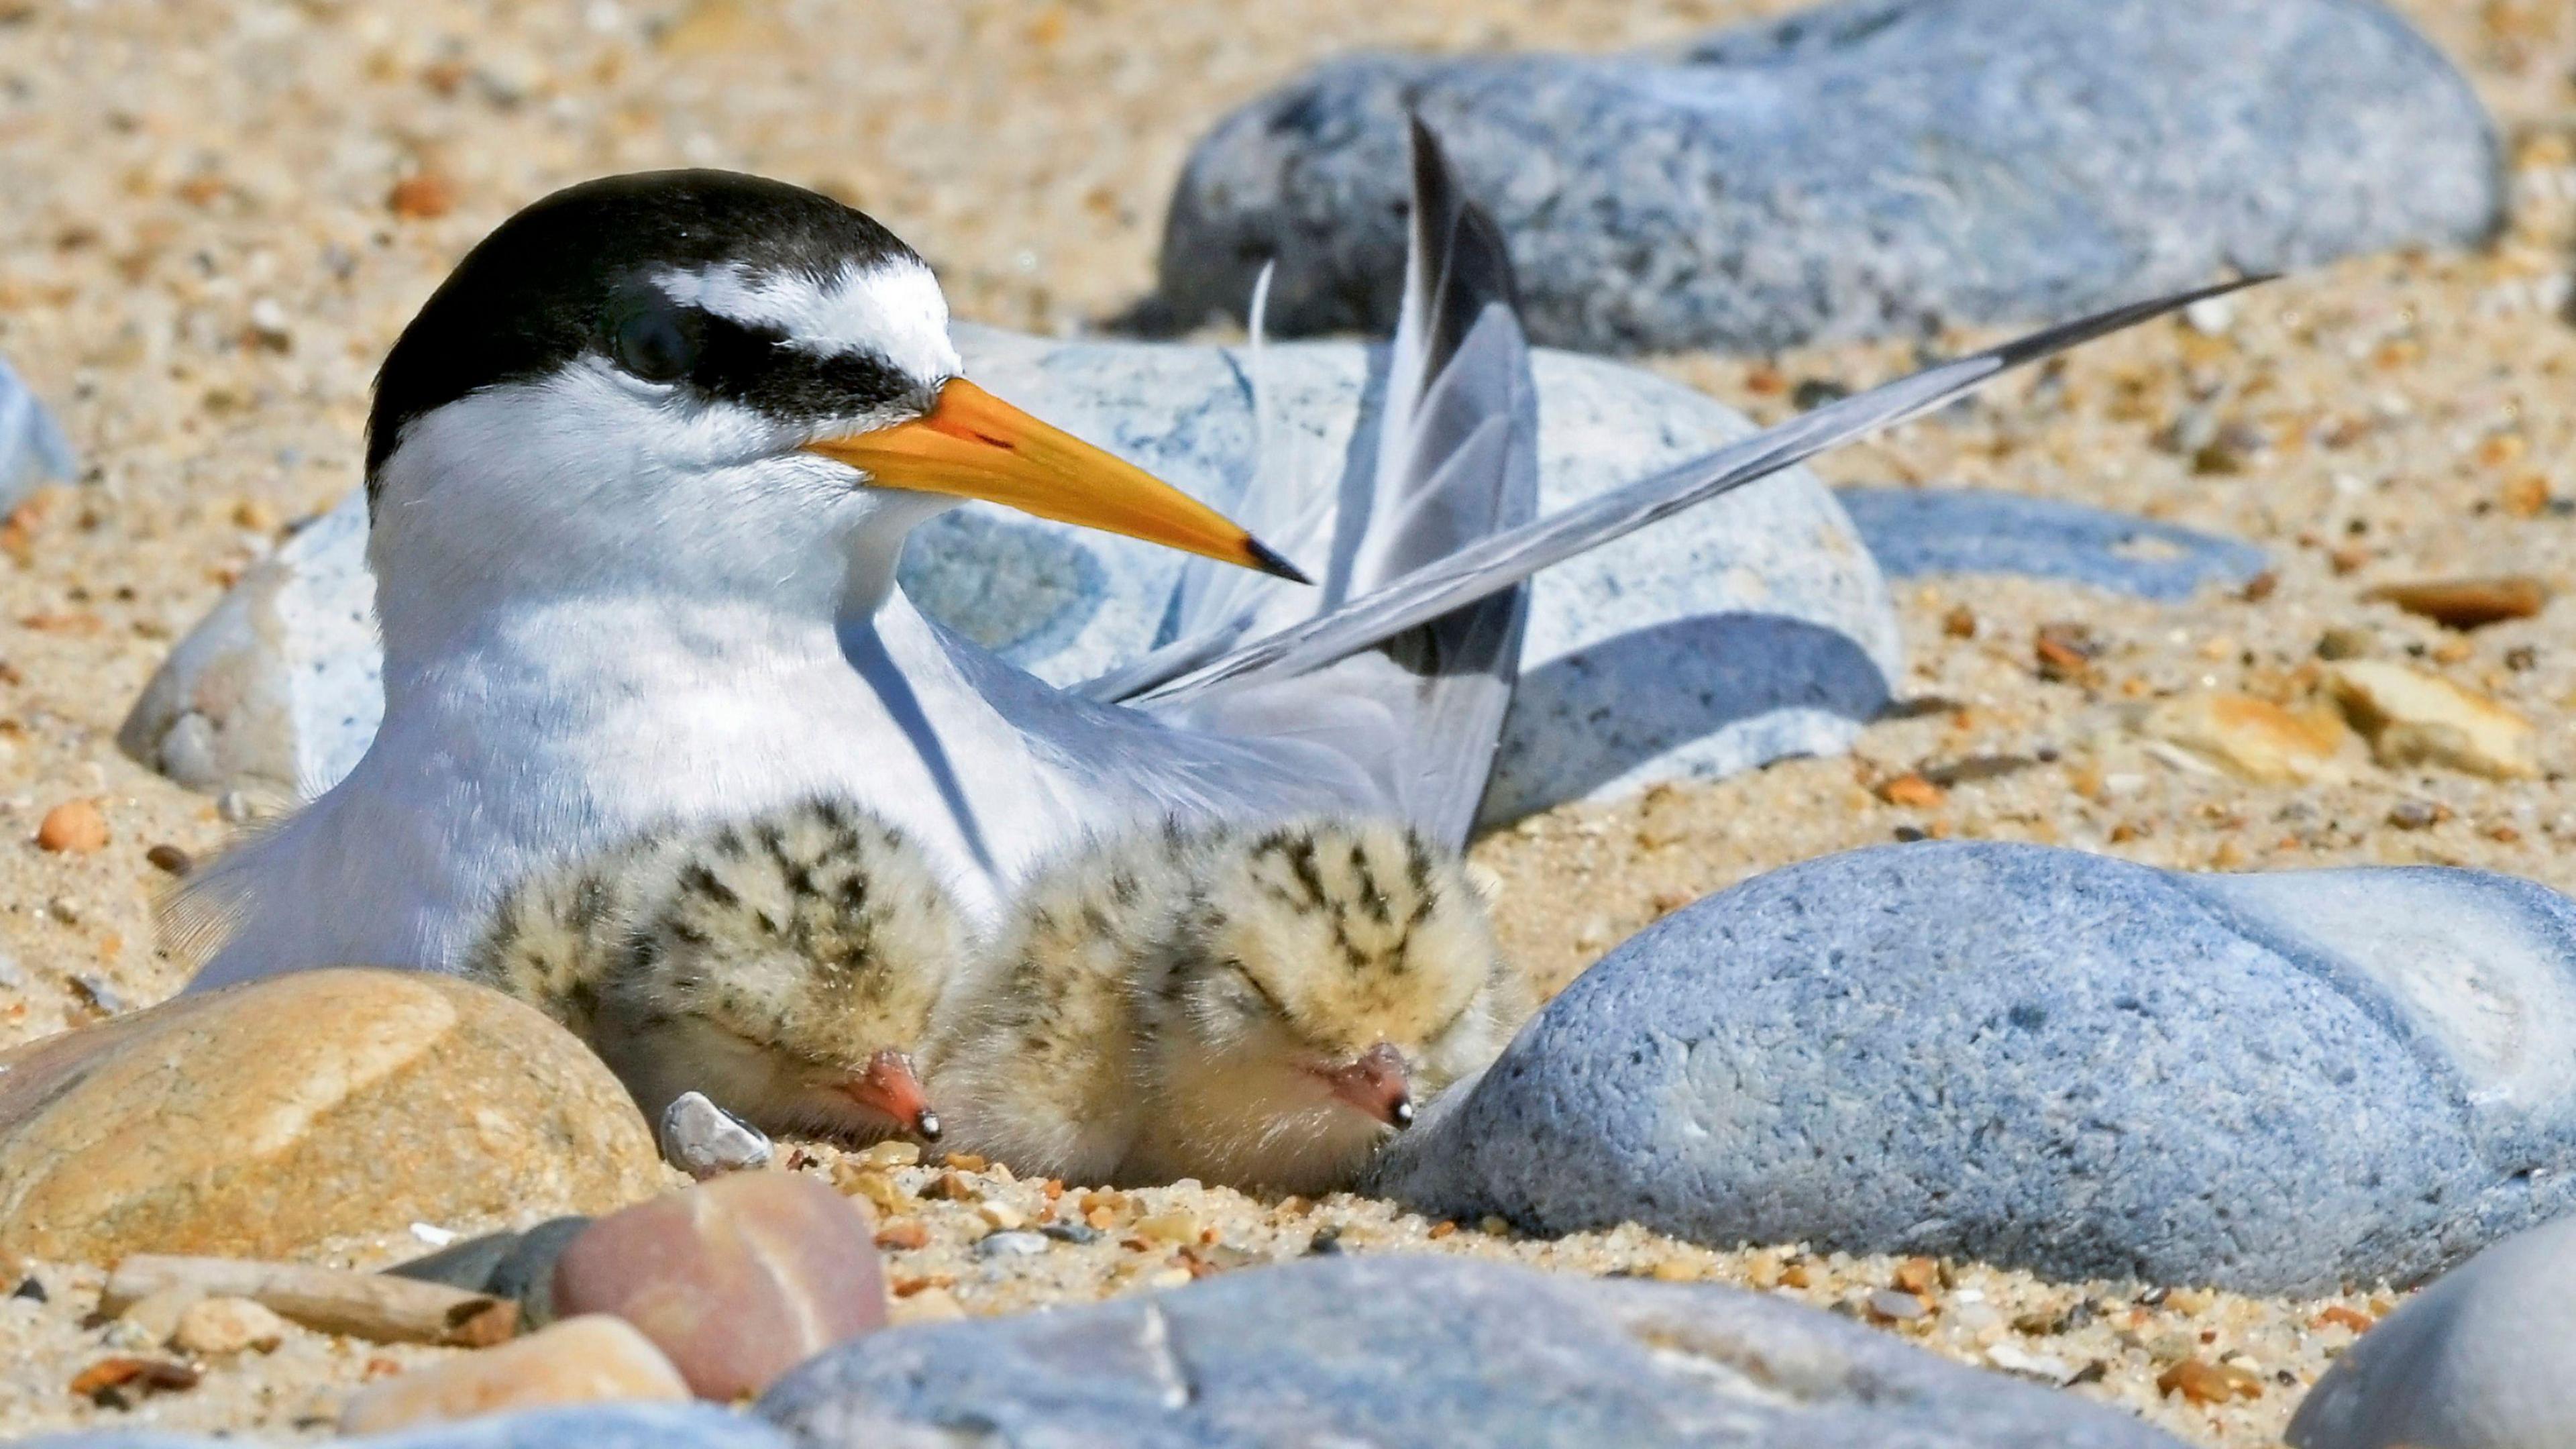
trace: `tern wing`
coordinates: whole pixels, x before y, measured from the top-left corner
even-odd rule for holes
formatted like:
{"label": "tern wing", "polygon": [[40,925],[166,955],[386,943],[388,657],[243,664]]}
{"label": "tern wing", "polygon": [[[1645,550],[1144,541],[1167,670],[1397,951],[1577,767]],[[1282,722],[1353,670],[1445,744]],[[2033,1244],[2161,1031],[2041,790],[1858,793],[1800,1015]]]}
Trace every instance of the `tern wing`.
{"label": "tern wing", "polygon": [[1384,588],[1181,671],[1133,695],[1132,702],[1147,708],[1179,706],[1202,696],[1297,678],[1519,583],[1543,569],[1847,442],[1939,407],[2008,371],[2201,300],[2271,279],[2259,275],[2112,309],[1953,360],[1816,409],[1696,460],[1600,495],[1538,521],[1484,537]]}
{"label": "tern wing", "polygon": [[[1403,303],[1389,359],[1374,466],[1345,483],[1329,520],[1333,542],[1320,603],[1368,595],[1537,513],[1536,396],[1504,242],[1490,218],[1467,201],[1438,143],[1417,120],[1413,127],[1414,201]],[[1483,792],[1516,674],[1527,590],[1506,587],[1371,642],[1375,647],[1314,672],[1192,697],[1181,712],[1194,727],[1242,738],[1294,739],[1325,745],[1366,770],[1405,818],[1434,839],[1464,840]],[[1118,699],[1218,655],[1236,639],[1295,623],[1313,612],[1318,598],[1259,580],[1240,593],[1244,606],[1229,614],[1183,608],[1199,630],[1085,691]],[[1297,479],[1268,477],[1274,497],[1294,498]],[[1309,534],[1319,523],[1301,514],[1288,521]]]}

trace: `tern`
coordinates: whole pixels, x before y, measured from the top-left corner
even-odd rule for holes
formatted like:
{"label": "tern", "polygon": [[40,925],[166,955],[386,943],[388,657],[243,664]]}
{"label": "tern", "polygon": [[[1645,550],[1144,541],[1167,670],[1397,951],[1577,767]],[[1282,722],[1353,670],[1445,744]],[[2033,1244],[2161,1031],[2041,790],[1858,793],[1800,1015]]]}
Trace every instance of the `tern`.
{"label": "tern", "polygon": [[[520,211],[469,252],[398,338],[378,374],[364,457],[386,710],[370,749],[340,783],[200,873],[173,908],[173,944],[207,958],[191,990],[334,963],[458,970],[511,888],[561,861],[614,851],[640,836],[832,799],[852,801],[922,850],[967,918],[989,930],[1032,871],[1085,839],[1162,822],[1388,817],[1455,844],[1473,819],[1516,664],[1523,581],[1537,569],[1965,393],[2004,371],[2243,282],[2137,304],[2038,333],[1845,399],[1548,519],[1533,519],[1535,400],[1506,276],[1477,275],[1475,260],[1502,252],[1417,126],[1412,258],[1376,469],[1341,487],[1270,478],[1245,507],[1319,563],[1324,588],[1297,590],[1298,568],[1248,531],[1118,458],[1007,405],[962,376],[939,285],[923,259],[875,220],[814,192],[750,176],[696,170],[622,176],[570,186]],[[1056,691],[921,616],[894,582],[909,530],[968,498],[1167,545],[1244,571],[1245,588],[1191,576],[1178,642],[1080,690]]]}

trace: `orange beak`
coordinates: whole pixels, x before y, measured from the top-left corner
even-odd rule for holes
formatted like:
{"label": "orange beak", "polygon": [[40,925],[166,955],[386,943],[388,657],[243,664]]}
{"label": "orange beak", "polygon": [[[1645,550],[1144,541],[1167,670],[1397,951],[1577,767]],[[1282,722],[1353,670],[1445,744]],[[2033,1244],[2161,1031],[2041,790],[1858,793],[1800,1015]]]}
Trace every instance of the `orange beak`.
{"label": "orange beak", "polygon": [[840,1089],[853,1101],[880,1114],[926,1141],[937,1141],[941,1134],[940,1120],[931,1107],[908,1056],[894,1049],[876,1052],[864,1073]]}
{"label": "orange beak", "polygon": [[863,471],[874,485],[995,502],[1047,519],[1129,536],[1302,582],[1310,581],[1291,564],[1233,522],[1133,465],[1009,405],[960,377],[945,382],[932,409],[921,417],[873,431],[808,443],[806,449]]}
{"label": "orange beak", "polygon": [[1400,1050],[1383,1041],[1350,1062],[1318,1071],[1336,1098],[1371,1117],[1400,1131],[1410,1126],[1414,1117],[1408,1066]]}

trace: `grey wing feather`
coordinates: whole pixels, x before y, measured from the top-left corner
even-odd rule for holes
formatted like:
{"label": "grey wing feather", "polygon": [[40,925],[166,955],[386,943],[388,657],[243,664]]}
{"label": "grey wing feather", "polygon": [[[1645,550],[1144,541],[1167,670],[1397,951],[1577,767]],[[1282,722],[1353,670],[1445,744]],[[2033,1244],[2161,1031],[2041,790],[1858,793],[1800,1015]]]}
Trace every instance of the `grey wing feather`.
{"label": "grey wing feather", "polygon": [[1700,458],[1591,499],[1536,522],[1485,537],[1385,588],[1234,649],[1137,694],[1135,704],[1175,706],[1213,692],[1296,678],[1517,584],[1543,569],[1835,447],[1946,404],[2010,370],[2201,300],[2271,279],[2255,276],[2112,309],[1933,367],[1812,411]]}
{"label": "grey wing feather", "polygon": [[[1321,602],[1368,594],[1536,514],[1536,395],[1503,240],[1489,219],[1466,200],[1438,143],[1416,121],[1414,131],[1415,196],[1404,298],[1391,353],[1375,467],[1345,486]],[[1376,647],[1310,674],[1195,695],[1180,712],[1193,726],[1234,736],[1297,739],[1322,745],[1352,760],[1380,783],[1403,817],[1432,838],[1463,842],[1481,798],[1516,675],[1527,591],[1508,587],[1372,642]],[[1226,621],[1185,641],[1184,649],[1208,650]],[[1189,656],[1177,649],[1152,657],[1166,665]],[[1302,611],[1315,607],[1310,595],[1285,595]],[[1142,670],[1114,682],[1133,690]]]}
{"label": "grey wing feather", "polygon": [[[1247,313],[1249,339],[1243,368],[1253,409],[1253,476],[1234,510],[1235,521],[1287,558],[1317,559],[1329,551],[1339,510],[1314,438],[1283,416],[1279,386],[1274,385],[1265,333],[1266,304],[1276,269],[1272,262],[1258,273]],[[1173,640],[1067,691],[1102,704],[1119,702],[1215,659],[1240,642],[1311,617],[1317,610],[1318,593],[1266,573],[1195,557],[1185,564],[1171,602]]]}

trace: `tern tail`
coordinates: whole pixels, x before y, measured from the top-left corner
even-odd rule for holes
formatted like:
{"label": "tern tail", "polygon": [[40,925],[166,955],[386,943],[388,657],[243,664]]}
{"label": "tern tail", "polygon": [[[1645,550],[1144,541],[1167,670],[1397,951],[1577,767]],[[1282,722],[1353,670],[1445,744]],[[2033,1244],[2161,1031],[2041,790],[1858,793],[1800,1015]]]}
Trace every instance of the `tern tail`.
{"label": "tern tail", "polygon": [[[1536,396],[1505,243],[1491,219],[1468,200],[1435,137],[1413,122],[1414,205],[1402,308],[1389,359],[1375,458],[1333,490],[1320,486],[1274,418],[1260,374],[1260,290],[1256,290],[1253,363],[1262,470],[1244,505],[1262,515],[1248,524],[1318,558],[1324,579],[1321,591],[1287,591],[1258,578],[1200,570],[1180,590],[1181,640],[1083,688],[1092,699],[1126,700],[1219,658],[1237,641],[1295,624],[1348,599],[1373,596],[1429,566],[1529,521],[1537,514]],[[1179,697],[1154,713],[1238,738],[1292,738],[1325,745],[1359,765],[1403,817],[1429,838],[1463,842],[1477,811],[1516,678],[1527,590],[1508,583],[1355,645],[1320,666],[1245,687]]]}

